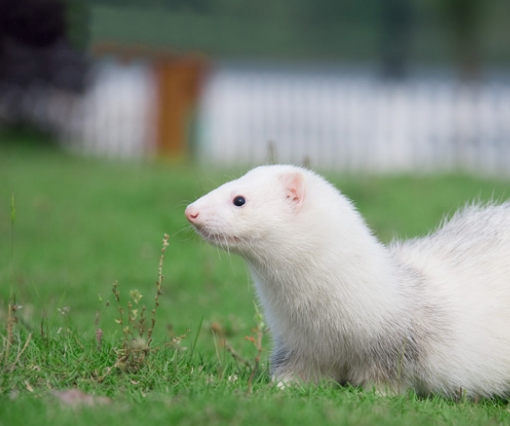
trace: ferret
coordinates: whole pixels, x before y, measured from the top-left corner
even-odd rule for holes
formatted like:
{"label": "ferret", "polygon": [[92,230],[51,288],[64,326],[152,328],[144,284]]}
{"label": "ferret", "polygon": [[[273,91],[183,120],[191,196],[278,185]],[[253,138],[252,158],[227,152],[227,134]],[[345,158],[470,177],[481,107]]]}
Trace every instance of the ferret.
{"label": "ferret", "polygon": [[258,166],[239,179],[226,183],[189,205],[184,214],[201,237],[211,244],[240,255],[246,260],[275,345],[270,360],[272,378],[280,384],[303,381],[316,383],[324,379],[371,389],[384,394],[397,394],[412,390],[424,395],[435,394],[456,398],[460,395],[476,398],[510,395],[510,203],[466,206],[427,237],[382,245],[373,234],[350,200],[322,177],[307,169],[286,165]]}

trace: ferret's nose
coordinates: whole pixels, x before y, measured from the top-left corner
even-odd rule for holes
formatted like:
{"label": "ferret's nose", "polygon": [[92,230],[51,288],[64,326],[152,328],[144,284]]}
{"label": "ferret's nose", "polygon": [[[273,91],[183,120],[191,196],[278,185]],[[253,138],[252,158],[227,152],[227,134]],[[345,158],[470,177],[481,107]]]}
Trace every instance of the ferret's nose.
{"label": "ferret's nose", "polygon": [[185,215],[187,219],[190,223],[194,223],[199,215],[199,212],[197,208],[192,205],[189,205],[185,210]]}

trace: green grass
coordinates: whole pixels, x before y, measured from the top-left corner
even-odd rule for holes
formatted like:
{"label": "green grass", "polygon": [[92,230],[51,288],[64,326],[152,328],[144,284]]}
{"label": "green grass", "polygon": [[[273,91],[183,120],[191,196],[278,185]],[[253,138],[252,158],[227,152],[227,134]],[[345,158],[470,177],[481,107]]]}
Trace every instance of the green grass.
{"label": "green grass", "polygon": [[[34,145],[19,137],[7,144],[0,136],[0,319],[3,350],[0,357],[0,426],[22,424],[80,425],[101,424],[119,425],[158,424],[234,424],[407,425],[411,424],[450,425],[506,424],[510,419],[506,401],[452,402],[438,398],[420,399],[412,394],[388,398],[378,397],[371,392],[326,385],[276,390],[268,378],[266,358],[271,346],[268,336],[263,342],[262,362],[249,395],[247,389],[257,349],[244,339],[255,325],[254,293],[244,263],[200,242],[187,224],[182,213],[186,204],[231,177],[245,172],[242,167],[227,172],[166,163],[124,163],[72,157],[53,148]],[[507,198],[510,193],[510,181],[461,176],[327,176],[351,197],[381,240],[422,235],[434,228],[443,216],[472,199]],[[115,321],[120,315],[112,289],[112,282],[118,280],[122,307],[127,310],[130,289],[138,289],[149,312],[153,307],[163,233],[171,235],[163,265],[164,279],[151,353],[138,371],[115,368],[124,339],[121,327]],[[72,409],[62,406],[51,392],[75,388],[92,395],[109,397],[112,404]],[[12,344],[6,354],[8,307],[14,298],[23,307],[16,312],[18,322],[11,327]],[[235,360],[210,329],[222,329],[230,345],[248,364]],[[172,336],[187,335],[179,344],[171,344]],[[97,326],[104,332],[99,346],[96,340]],[[12,216],[11,198],[16,210]]]}

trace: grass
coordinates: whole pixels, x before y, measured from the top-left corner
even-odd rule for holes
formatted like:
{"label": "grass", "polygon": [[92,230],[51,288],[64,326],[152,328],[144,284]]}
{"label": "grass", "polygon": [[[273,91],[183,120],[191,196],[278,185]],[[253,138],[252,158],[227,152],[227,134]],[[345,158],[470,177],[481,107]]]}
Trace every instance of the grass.
{"label": "grass", "polygon": [[[2,342],[0,357],[0,426],[21,424],[82,425],[99,424],[124,425],[137,424],[272,424],[399,425],[508,424],[510,415],[506,401],[446,401],[439,398],[421,399],[410,393],[400,397],[382,398],[371,392],[325,384],[278,390],[269,381],[266,358],[271,346],[267,334],[258,345],[260,321],[253,304],[255,297],[244,263],[200,242],[186,223],[182,213],[186,204],[234,175],[240,175],[245,168],[230,171],[202,170],[191,166],[162,163],[121,163],[72,157],[54,148],[34,145],[19,137],[8,143],[0,137],[0,317]],[[328,176],[352,199],[382,240],[426,234],[443,216],[472,199],[508,198],[510,181],[461,176]],[[162,287],[150,349],[139,368],[121,368],[118,363],[126,343],[124,329],[128,312],[146,305],[145,334],[149,328],[157,290],[163,234],[170,234],[162,268]],[[94,398],[89,406],[71,409],[60,401],[59,392],[77,389]],[[114,281],[118,281],[119,303],[112,289]],[[119,326],[119,308],[124,310],[124,324]],[[16,319],[8,333],[9,316]],[[254,374],[257,356],[261,365]]]}

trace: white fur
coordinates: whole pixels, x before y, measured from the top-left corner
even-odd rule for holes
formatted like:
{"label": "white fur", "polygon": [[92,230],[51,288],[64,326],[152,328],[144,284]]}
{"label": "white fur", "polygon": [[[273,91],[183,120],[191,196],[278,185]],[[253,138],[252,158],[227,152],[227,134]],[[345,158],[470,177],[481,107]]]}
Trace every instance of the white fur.
{"label": "white fur", "polygon": [[[510,395],[510,204],[466,207],[434,233],[424,238],[392,243],[387,247],[378,242],[349,200],[321,177],[307,170],[290,166],[263,166],[252,170],[240,179],[225,184],[188,206],[186,215],[197,231],[208,241],[243,256],[248,264],[275,343],[271,366],[275,379],[282,382],[298,380],[315,381],[325,378],[378,389],[383,392],[402,392],[412,388],[422,394],[433,393],[454,396],[462,392],[470,396]],[[239,207],[232,204],[235,196],[243,196],[247,202]]]}

